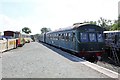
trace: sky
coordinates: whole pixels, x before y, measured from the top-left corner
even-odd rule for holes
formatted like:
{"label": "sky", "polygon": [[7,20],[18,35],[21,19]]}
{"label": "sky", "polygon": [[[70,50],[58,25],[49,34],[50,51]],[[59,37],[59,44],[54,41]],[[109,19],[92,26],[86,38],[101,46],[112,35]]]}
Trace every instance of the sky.
{"label": "sky", "polygon": [[118,4],[119,0],[0,0],[0,32],[2,32],[6,30],[21,31],[23,27],[28,27],[30,28],[32,32],[31,34],[34,34],[41,33],[40,29],[44,27],[51,28],[53,31],[58,29],[70,26],[74,23],[88,21],[96,21],[102,17],[106,19],[115,20],[117,20],[118,14]]}

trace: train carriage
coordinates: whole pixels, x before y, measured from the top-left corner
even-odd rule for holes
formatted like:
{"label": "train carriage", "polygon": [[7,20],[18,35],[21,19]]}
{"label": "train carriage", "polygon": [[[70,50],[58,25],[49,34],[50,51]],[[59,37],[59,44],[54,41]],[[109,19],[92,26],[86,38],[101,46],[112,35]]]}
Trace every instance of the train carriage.
{"label": "train carriage", "polygon": [[25,43],[24,38],[23,38],[21,33],[20,32],[10,31],[4,31],[4,36],[9,39],[10,37],[16,39],[16,47],[21,46],[23,46]]}
{"label": "train carriage", "polygon": [[114,62],[119,64],[120,66],[120,30],[116,30],[114,31],[104,31],[105,39],[105,43],[106,49],[105,49],[107,53],[109,58],[113,59]]}
{"label": "train carriage", "polygon": [[104,51],[104,43],[103,32],[103,28],[100,27],[96,25],[92,24],[77,24],[79,23],[75,24],[69,28],[56,31],[46,33],[45,43],[46,41],[46,43],[60,48],[71,51],[72,52],[74,52],[74,54],[80,57],[82,57],[90,61],[91,60],[93,59],[93,61],[98,60]]}
{"label": "train carriage", "polygon": [[112,43],[118,47],[120,50],[120,30],[115,30],[117,31],[104,31],[105,38],[106,46],[109,47],[110,47]]}
{"label": "train carriage", "polygon": [[41,33],[43,34],[39,35],[39,42],[47,42],[45,41],[46,37],[46,33]]}

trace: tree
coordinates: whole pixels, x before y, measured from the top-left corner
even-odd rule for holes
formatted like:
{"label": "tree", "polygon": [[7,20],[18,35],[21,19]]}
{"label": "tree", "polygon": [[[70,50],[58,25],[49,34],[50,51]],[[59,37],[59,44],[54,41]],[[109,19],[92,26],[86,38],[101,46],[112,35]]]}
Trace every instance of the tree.
{"label": "tree", "polygon": [[111,20],[107,20],[101,17],[99,21],[98,19],[98,25],[105,29],[106,30],[110,30],[112,23],[112,21]]}
{"label": "tree", "polygon": [[120,30],[120,16],[119,14],[118,20],[113,20],[115,21],[105,19],[101,17],[98,21],[85,21],[82,23],[86,23],[95,24],[101,26],[103,28],[105,29],[103,30]]}
{"label": "tree", "polygon": [[110,30],[120,30],[120,21],[115,21]]}
{"label": "tree", "polygon": [[119,22],[120,20],[120,15],[119,13],[118,20]]}
{"label": "tree", "polygon": [[27,34],[31,33],[31,32],[30,28],[26,27],[25,26],[22,30],[22,32],[26,33]]}
{"label": "tree", "polygon": [[120,15],[119,13],[118,20],[115,20],[113,25],[112,25],[110,30],[120,30]]}
{"label": "tree", "polygon": [[41,29],[41,33],[45,33],[51,31],[51,29],[49,28],[44,27],[42,28]]}

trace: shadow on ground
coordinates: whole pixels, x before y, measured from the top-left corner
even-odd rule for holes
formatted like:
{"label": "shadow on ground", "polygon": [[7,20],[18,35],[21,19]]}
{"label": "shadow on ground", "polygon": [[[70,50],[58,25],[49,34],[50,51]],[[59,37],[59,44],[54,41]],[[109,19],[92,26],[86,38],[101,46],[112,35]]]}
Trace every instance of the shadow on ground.
{"label": "shadow on ground", "polygon": [[41,43],[39,44],[41,44],[52,50],[62,56],[74,62],[82,62],[86,60],[84,60],[79,58],[72,55],[67,52],[55,47],[51,46],[47,44],[39,42]]}

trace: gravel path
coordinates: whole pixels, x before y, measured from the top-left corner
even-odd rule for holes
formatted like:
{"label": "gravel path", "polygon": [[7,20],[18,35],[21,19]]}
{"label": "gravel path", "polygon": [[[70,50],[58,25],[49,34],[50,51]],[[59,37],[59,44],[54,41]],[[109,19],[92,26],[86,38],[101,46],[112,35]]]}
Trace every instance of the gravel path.
{"label": "gravel path", "polygon": [[107,63],[107,62],[102,61],[98,61],[97,64],[98,65],[111,70],[116,72],[120,74],[120,67],[118,66],[116,66],[112,64]]}
{"label": "gravel path", "polygon": [[[25,44],[23,47],[6,52],[3,53],[2,58],[2,77],[5,78],[109,78],[109,77],[99,72],[88,67],[81,63],[83,61],[78,60],[75,58],[69,55],[65,55],[65,52],[63,52],[58,49],[56,50],[57,52],[46,47],[41,44],[36,42],[33,42],[29,44]],[[60,53],[62,54],[59,54]]]}

